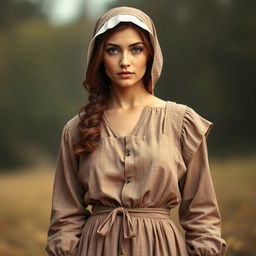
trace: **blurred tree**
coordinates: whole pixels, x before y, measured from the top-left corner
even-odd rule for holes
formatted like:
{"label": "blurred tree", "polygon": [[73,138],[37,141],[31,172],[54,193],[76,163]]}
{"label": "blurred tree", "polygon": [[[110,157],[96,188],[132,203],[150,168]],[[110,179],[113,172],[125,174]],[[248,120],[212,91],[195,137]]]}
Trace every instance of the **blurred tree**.
{"label": "blurred tree", "polygon": [[46,19],[39,14],[39,16],[33,15],[29,18],[24,15],[25,18],[20,20],[0,31],[0,75],[1,91],[0,112],[2,128],[0,136],[1,142],[1,153],[0,157],[1,169],[35,161],[38,154],[42,152],[56,153],[58,148],[59,141],[58,140],[61,132],[61,128],[67,120],[77,113],[79,107],[85,100],[84,90],[82,90],[81,85],[85,63],[85,50],[87,41],[88,29],[88,25],[85,20],[78,20],[76,24],[72,24],[61,27],[50,27]]}
{"label": "blurred tree", "polygon": [[255,82],[256,77],[254,69],[256,58],[256,37],[254,32],[256,29],[256,21],[254,11],[256,7],[256,2],[251,0],[244,2],[233,0],[226,8],[226,12],[225,19],[221,28],[224,32],[224,38],[218,46],[211,53],[211,57],[221,81],[225,98],[225,104],[223,109],[223,113],[220,113],[223,123],[222,130],[223,132],[218,135],[219,141],[226,141],[227,145],[231,145],[232,150],[238,153],[242,153],[255,152],[256,137],[255,133],[256,115],[254,114],[255,104],[254,98],[256,93]]}
{"label": "blurred tree", "polygon": [[35,18],[44,17],[43,13],[41,11],[41,6],[42,0],[35,1],[21,0],[5,0],[0,2],[0,30],[4,29],[5,30],[9,28],[11,26],[16,25],[20,22],[28,20],[32,18]]}

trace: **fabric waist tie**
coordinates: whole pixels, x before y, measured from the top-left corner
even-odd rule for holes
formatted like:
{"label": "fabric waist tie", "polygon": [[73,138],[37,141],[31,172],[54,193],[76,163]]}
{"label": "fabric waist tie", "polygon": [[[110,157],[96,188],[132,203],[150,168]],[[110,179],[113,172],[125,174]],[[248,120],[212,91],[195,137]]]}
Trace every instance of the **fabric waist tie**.
{"label": "fabric waist tie", "polygon": [[92,215],[95,215],[109,213],[105,220],[101,223],[97,230],[97,233],[102,234],[100,235],[104,236],[110,231],[113,224],[116,218],[117,214],[121,214],[123,217],[123,232],[124,238],[131,238],[136,236],[136,233],[133,224],[131,220],[131,216],[138,217],[150,218],[165,219],[170,219],[170,209],[168,208],[131,208],[117,207],[117,208],[101,206],[97,205],[93,205],[92,211]]}

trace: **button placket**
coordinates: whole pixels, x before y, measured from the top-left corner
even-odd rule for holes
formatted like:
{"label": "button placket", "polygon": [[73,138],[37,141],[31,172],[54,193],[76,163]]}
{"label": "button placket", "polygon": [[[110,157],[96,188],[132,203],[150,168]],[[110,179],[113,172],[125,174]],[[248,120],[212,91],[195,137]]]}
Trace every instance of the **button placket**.
{"label": "button placket", "polygon": [[130,145],[129,141],[130,142],[128,137],[125,137],[125,157],[124,174],[124,183],[127,184],[131,183],[132,181],[132,176],[131,169],[132,171],[131,161],[132,163],[131,154],[132,154]]}
{"label": "button placket", "polygon": [[133,136],[128,136],[124,138],[124,149],[123,147],[124,153],[123,151],[124,159],[124,167],[123,172],[124,170],[123,177],[123,185],[121,194],[123,206],[130,207],[131,194],[131,190],[134,189],[135,181],[135,167],[133,150],[134,144],[133,142],[134,138]]}

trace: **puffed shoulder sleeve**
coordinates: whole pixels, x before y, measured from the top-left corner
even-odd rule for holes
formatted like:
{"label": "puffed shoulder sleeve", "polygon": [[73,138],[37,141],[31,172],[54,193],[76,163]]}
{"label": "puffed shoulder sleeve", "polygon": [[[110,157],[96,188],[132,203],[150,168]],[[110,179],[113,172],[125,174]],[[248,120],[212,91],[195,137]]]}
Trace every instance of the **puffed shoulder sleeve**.
{"label": "puffed shoulder sleeve", "polygon": [[78,245],[83,226],[86,220],[90,215],[90,211],[85,208],[89,205],[84,204],[83,198],[85,191],[77,175],[78,165],[78,158],[71,154],[72,138],[67,123],[62,130],[61,141],[58,154],[53,188],[52,203],[52,208],[49,227],[47,237],[47,244],[45,248],[49,256],[71,256],[76,255]]}
{"label": "puffed shoulder sleeve", "polygon": [[179,209],[179,217],[180,223],[185,231],[185,240],[187,245],[187,249],[190,256],[222,256],[226,255],[227,247],[225,240],[221,238],[221,217],[209,167],[207,147],[206,139],[213,124],[199,115],[192,109],[190,107],[186,107],[182,126],[181,137],[181,142],[182,156],[186,165],[186,171],[179,181],[179,185],[181,196],[181,201]]}
{"label": "puffed shoulder sleeve", "polygon": [[185,163],[189,163],[193,157],[193,156],[198,149],[203,139],[204,136],[206,139],[213,125],[213,123],[205,119],[198,114],[191,108],[187,106],[186,105],[183,120],[181,134],[181,143],[183,159],[184,159]]}

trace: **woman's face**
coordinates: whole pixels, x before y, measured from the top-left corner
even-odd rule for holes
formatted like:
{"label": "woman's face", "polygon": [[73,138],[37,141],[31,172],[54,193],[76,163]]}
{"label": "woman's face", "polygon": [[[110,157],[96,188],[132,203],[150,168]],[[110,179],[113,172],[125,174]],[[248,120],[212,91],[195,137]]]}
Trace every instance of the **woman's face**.
{"label": "woman's face", "polygon": [[119,87],[129,87],[139,85],[143,85],[143,77],[146,71],[148,56],[149,56],[148,51],[144,42],[142,38],[135,28],[128,27],[118,31],[114,32],[107,40],[104,46],[103,61],[106,73],[109,78],[110,78],[112,87],[114,86]]}

